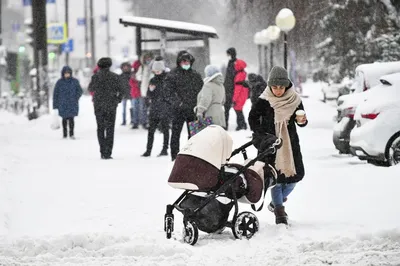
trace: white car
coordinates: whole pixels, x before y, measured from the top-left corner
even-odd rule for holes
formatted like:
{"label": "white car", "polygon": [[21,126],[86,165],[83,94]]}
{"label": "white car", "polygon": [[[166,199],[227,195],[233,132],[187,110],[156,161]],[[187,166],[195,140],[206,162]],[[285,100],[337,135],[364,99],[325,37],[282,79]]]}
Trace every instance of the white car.
{"label": "white car", "polygon": [[388,75],[381,77],[381,84],[373,88],[366,96],[364,101],[360,103],[356,110],[354,117],[357,126],[352,130],[350,138],[350,149],[352,154],[357,156],[362,160],[367,160],[372,163],[382,164],[392,166],[400,163],[400,73]]}
{"label": "white car", "polygon": [[323,85],[321,90],[322,94],[322,100],[323,102],[335,100],[336,101],[340,96],[348,94],[350,91],[351,82],[350,79],[346,78],[344,79],[343,79],[341,83],[328,83]]}
{"label": "white car", "polygon": [[400,61],[396,61],[394,62],[383,62],[368,64],[364,64],[360,65],[355,69],[355,73],[354,82],[351,88],[352,93],[348,95],[344,95],[339,97],[338,102],[338,106],[337,108],[339,112],[347,110],[355,110],[358,104],[364,100],[366,94],[361,94],[359,93],[367,91],[371,88],[376,86],[380,84],[380,79],[383,75],[387,75],[400,72]]}
{"label": "white car", "polygon": [[350,89],[353,93],[346,95],[340,96],[337,101],[337,121],[340,125],[335,126],[333,134],[333,141],[336,148],[341,153],[351,153],[349,144],[350,138],[350,134],[354,127],[355,126],[354,115],[358,105],[365,100],[369,93],[371,88],[380,84],[380,77],[391,74],[400,72],[400,61],[396,61],[394,62],[384,62],[359,65],[355,70],[355,75],[353,84]]}

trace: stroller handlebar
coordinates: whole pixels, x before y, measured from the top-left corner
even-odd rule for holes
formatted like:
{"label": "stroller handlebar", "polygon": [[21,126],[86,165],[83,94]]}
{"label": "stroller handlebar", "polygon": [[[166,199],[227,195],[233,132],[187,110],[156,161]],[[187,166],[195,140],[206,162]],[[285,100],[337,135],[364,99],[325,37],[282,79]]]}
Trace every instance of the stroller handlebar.
{"label": "stroller handlebar", "polygon": [[[264,151],[260,153],[257,157],[258,158],[272,152],[272,154],[276,152],[276,150],[280,148],[282,143],[282,140],[279,138],[277,138],[274,143],[272,143],[270,147]],[[240,147],[236,149],[232,152],[230,157],[226,160],[228,161],[234,156],[244,151],[250,146],[254,144],[253,140],[251,140]]]}
{"label": "stroller handlebar", "polygon": [[253,140],[251,140],[240,147],[234,150],[231,154],[230,158],[228,160],[234,156],[238,154],[253,144]]}

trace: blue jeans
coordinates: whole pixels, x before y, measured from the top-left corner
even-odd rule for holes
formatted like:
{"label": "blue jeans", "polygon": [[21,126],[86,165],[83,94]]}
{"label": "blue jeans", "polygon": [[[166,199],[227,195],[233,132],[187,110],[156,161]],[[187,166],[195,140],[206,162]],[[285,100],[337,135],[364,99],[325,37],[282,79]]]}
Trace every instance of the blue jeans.
{"label": "blue jeans", "polygon": [[141,98],[132,99],[133,116],[132,123],[134,126],[138,126],[140,122],[141,125],[147,125],[147,108],[145,104],[145,100],[142,96]]}
{"label": "blue jeans", "polygon": [[271,194],[272,202],[275,207],[279,206],[283,206],[283,199],[287,197],[293,190],[296,185],[296,183],[291,183],[287,184],[277,184],[272,188],[271,189]]}

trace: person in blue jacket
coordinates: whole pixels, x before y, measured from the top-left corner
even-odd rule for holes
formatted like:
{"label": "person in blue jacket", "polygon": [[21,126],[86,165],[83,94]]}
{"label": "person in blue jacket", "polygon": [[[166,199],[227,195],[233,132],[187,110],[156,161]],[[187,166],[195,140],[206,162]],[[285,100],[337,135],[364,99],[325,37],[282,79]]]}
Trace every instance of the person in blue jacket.
{"label": "person in blue jacket", "polygon": [[78,116],[79,110],[79,100],[83,92],[78,80],[72,77],[72,69],[68,66],[64,66],[61,72],[61,78],[57,82],[54,89],[53,100],[53,109],[58,109],[58,113],[62,118],[63,134],[63,138],[67,138],[68,132],[67,125],[69,125],[69,136],[71,139],[75,139],[74,134],[74,117]]}

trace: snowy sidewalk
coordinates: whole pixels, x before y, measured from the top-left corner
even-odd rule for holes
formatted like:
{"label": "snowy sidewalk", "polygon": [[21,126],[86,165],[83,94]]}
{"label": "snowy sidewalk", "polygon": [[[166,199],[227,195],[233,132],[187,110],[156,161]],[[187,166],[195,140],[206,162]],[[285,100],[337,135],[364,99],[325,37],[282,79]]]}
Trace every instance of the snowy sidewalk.
{"label": "snowy sidewalk", "polygon": [[[156,134],[152,158],[140,158],[145,149],[147,132],[143,130],[133,131],[126,127],[118,126],[121,119],[118,114],[114,159],[109,161],[100,160],[95,130],[96,126],[90,99],[85,97],[81,102],[81,113],[76,122],[76,140],[62,140],[60,131],[51,131],[49,116],[30,122],[23,118],[0,113],[0,265],[275,265],[400,265],[400,196],[398,189],[400,182],[400,167],[384,168],[369,165],[354,158],[338,156],[331,142],[334,108],[311,99],[303,99],[310,122],[308,128],[298,129],[307,175],[289,198],[287,209],[293,225],[288,229],[274,224],[274,215],[265,209],[256,214],[260,221],[260,231],[250,240],[235,240],[228,228],[220,235],[201,234],[198,244],[192,248],[181,241],[182,216],[175,211],[175,230],[173,239],[167,241],[163,229],[163,219],[166,204],[171,203],[181,192],[168,186],[167,181],[172,164],[169,157],[163,158],[155,157],[162,145],[162,134]],[[249,131],[231,132],[236,147],[248,141]],[[240,211],[252,210],[246,205],[240,205]],[[250,147],[249,156],[255,156],[255,150]],[[186,137],[183,131],[182,144]],[[232,114],[232,125],[236,117]],[[240,154],[236,159],[241,162]]]}

